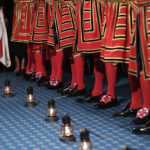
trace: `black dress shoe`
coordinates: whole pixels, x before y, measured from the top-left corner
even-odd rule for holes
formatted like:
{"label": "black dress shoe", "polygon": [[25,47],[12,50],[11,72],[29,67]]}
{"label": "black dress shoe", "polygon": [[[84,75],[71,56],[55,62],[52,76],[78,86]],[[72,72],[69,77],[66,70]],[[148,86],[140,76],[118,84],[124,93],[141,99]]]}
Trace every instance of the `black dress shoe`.
{"label": "black dress shoe", "polygon": [[138,124],[146,124],[146,121],[147,123],[150,119],[150,115],[147,116],[142,119],[138,118],[137,118],[131,121],[132,126],[133,125]]}
{"label": "black dress shoe", "polygon": [[23,78],[27,81],[29,81],[32,75],[30,74],[24,74]]}
{"label": "black dress shoe", "polygon": [[[150,123],[149,123],[145,125],[140,127],[134,127],[132,130],[133,133],[138,134],[146,134],[150,133]],[[150,121],[149,120],[149,122],[150,122]]]}
{"label": "black dress shoe", "polygon": [[35,76],[35,74],[31,76],[29,81],[32,82],[36,82],[37,78]]}
{"label": "black dress shoe", "polygon": [[[114,107],[118,105],[118,103],[117,98],[113,99],[111,97],[111,101],[107,102],[107,103],[99,101],[95,106],[94,104],[94,108],[99,109],[104,109]],[[104,96],[105,96],[105,95],[104,94]]]}
{"label": "black dress shoe", "polygon": [[50,90],[54,90],[62,87],[63,83],[64,82],[59,82],[58,85],[54,86],[55,85],[52,85],[49,84],[45,87]]}
{"label": "black dress shoe", "polygon": [[74,89],[69,91],[64,95],[68,95],[70,97],[76,96],[80,96],[85,94],[85,88],[81,90],[79,90],[76,88]]}
{"label": "black dress shoe", "polygon": [[40,86],[41,86],[44,81],[46,80],[47,76],[43,77],[43,76],[39,78],[36,82],[37,85]]}
{"label": "black dress shoe", "polygon": [[85,97],[77,99],[76,102],[79,103],[97,103],[103,94],[97,96],[93,96],[91,91],[89,92],[85,95]]}
{"label": "black dress shoe", "polygon": [[130,108],[130,106],[131,102],[130,102],[126,105],[125,106],[122,110],[121,112],[117,112],[112,115],[115,117],[135,117],[137,112],[139,109],[134,109]]}
{"label": "black dress shoe", "polygon": [[129,108],[125,110],[120,111],[122,112],[117,112],[112,115],[115,117],[135,117],[137,112],[139,109],[135,109]]}
{"label": "black dress shoe", "polygon": [[45,82],[44,87],[45,85],[45,88],[49,89],[50,85],[51,87],[50,82],[52,80],[47,80],[49,81]]}
{"label": "black dress shoe", "polygon": [[62,96],[67,95],[69,96],[69,94],[70,96],[72,92],[77,89],[77,85],[71,86],[72,85],[68,86],[69,87],[65,90],[61,92],[61,94]]}
{"label": "black dress shoe", "polygon": [[62,94],[68,90],[71,86],[71,84],[72,83],[68,82],[61,87],[63,88],[60,88],[56,91],[61,94]]}
{"label": "black dress shoe", "polygon": [[37,85],[40,86],[44,86],[45,82],[48,82],[49,81],[49,77],[47,76],[41,78],[39,79],[41,80],[37,81]]}
{"label": "black dress shoe", "polygon": [[43,86],[47,88],[48,87],[50,83],[50,79],[48,79],[44,81],[41,86]]}
{"label": "black dress shoe", "polygon": [[26,81],[30,81],[31,78],[35,77],[35,73],[27,74],[25,73],[23,76],[23,77]]}

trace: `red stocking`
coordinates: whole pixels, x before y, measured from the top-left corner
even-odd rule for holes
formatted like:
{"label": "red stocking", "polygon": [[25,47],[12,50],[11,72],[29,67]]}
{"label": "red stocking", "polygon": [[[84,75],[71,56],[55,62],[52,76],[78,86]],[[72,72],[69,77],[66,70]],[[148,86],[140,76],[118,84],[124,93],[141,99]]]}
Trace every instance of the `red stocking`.
{"label": "red stocking", "polygon": [[95,96],[99,95],[103,93],[103,83],[105,71],[105,68],[104,63],[99,60],[99,55],[101,54],[98,53],[93,55],[94,57],[94,69],[95,81],[94,88],[92,92],[92,95]]}
{"label": "red stocking", "polygon": [[57,49],[57,45],[56,47],[56,58],[57,72],[56,77],[60,83],[61,82],[62,82],[63,68],[63,60],[64,56],[63,51],[62,49]]}
{"label": "red stocking", "polygon": [[131,91],[131,99],[132,97],[130,107],[133,109],[137,109],[142,107],[142,93],[140,85],[140,81],[139,78],[136,77],[131,75],[128,75],[129,82]]}
{"label": "red stocking", "polygon": [[146,79],[145,78],[143,73],[141,73],[140,75],[140,79],[141,83],[140,81],[141,84],[143,97],[144,101],[143,102],[143,107],[146,107],[150,109],[150,80]]}
{"label": "red stocking", "polygon": [[[27,45],[27,52],[28,60],[26,70],[26,72],[30,72],[32,67],[33,70],[32,66],[34,63],[34,61],[32,49],[32,45],[33,44],[29,43]],[[35,70],[35,65],[34,68]]]}
{"label": "red stocking", "polygon": [[80,54],[79,56],[75,56],[74,59],[76,74],[76,81],[78,85],[77,89],[80,90],[84,89],[85,88],[84,79],[84,60]]}
{"label": "red stocking", "polygon": [[74,85],[76,82],[76,71],[74,59],[73,57],[76,57],[76,54],[72,52],[72,48],[70,48],[66,49],[66,50],[69,57],[71,67],[71,71],[72,75],[71,85]]}
{"label": "red stocking", "polygon": [[108,84],[107,95],[111,95],[111,96],[114,100],[116,98],[115,91],[116,80],[117,74],[117,65],[113,65],[112,63],[108,62],[105,63],[106,72],[107,80]]}
{"label": "red stocking", "polygon": [[56,75],[57,71],[56,58],[56,54],[55,50],[51,50],[50,53],[51,67],[51,71],[50,80],[54,79]]}
{"label": "red stocking", "polygon": [[33,52],[36,65],[36,72],[42,73],[42,76],[46,76],[46,71],[44,62],[42,53],[41,52],[41,48],[44,46],[41,44],[34,44],[33,47]]}

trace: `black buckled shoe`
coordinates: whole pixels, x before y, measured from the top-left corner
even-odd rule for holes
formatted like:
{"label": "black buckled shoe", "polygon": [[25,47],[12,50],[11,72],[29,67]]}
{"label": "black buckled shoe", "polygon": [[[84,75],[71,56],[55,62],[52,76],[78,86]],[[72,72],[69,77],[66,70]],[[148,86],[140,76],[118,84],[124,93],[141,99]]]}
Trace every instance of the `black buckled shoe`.
{"label": "black buckled shoe", "polygon": [[63,88],[60,88],[56,91],[61,94],[62,94],[68,90],[71,86],[71,84],[72,83],[68,82],[61,87]]}
{"label": "black buckled shoe", "polygon": [[133,133],[138,134],[146,134],[150,133],[150,119],[146,124],[146,125],[139,127],[134,127],[132,130]]}
{"label": "black buckled shoe", "polygon": [[148,108],[145,107],[141,109],[137,112],[136,119],[132,120],[131,123],[132,125],[137,124],[146,124],[146,121],[147,123],[150,119],[150,112]]}
{"label": "black buckled shoe", "polygon": [[38,82],[37,80],[37,85],[40,86],[44,86],[46,82],[49,82],[49,77],[47,76],[43,77],[42,76]]}
{"label": "black buckled shoe", "polygon": [[118,103],[117,98],[113,99],[112,98],[110,95],[103,95],[100,101],[95,105],[94,104],[94,108],[99,109],[104,109],[114,107],[118,105]]}
{"label": "black buckled shoe", "polygon": [[62,87],[63,86],[63,82],[59,82],[55,85],[56,84],[52,85],[50,83],[49,81],[49,83],[46,87],[47,89],[52,90],[58,89]]}
{"label": "black buckled shoe", "polygon": [[80,96],[85,94],[85,88],[81,90],[78,90],[77,88],[71,91],[68,91],[67,95],[70,97],[76,96]]}
{"label": "black buckled shoe", "polygon": [[63,82],[59,82],[58,85],[54,86],[51,86],[50,89],[58,89],[62,87],[63,86]]}
{"label": "black buckled shoe", "polygon": [[33,82],[37,84],[38,83],[39,83],[45,79],[43,78],[45,78],[41,72],[36,72],[34,76],[29,80],[32,82],[33,84]]}
{"label": "black buckled shoe", "polygon": [[47,88],[48,88],[50,83],[50,79],[46,80],[48,81],[43,82],[42,86],[46,87]]}
{"label": "black buckled shoe", "polygon": [[76,102],[79,103],[97,103],[103,94],[97,96],[93,96],[91,91],[89,92],[82,98],[77,99]]}
{"label": "black buckled shoe", "polygon": [[32,75],[30,78],[30,82],[33,82],[31,83],[36,82],[37,78],[36,79],[35,75]]}
{"label": "black buckled shoe", "polygon": [[45,82],[44,87],[45,85],[45,88],[49,89],[52,85],[52,81],[53,83],[55,79],[50,79],[52,80],[47,80],[49,81]]}
{"label": "black buckled shoe", "polygon": [[27,74],[27,73],[23,75],[23,78],[27,81],[29,81],[32,76],[34,76],[34,74]]}
{"label": "black buckled shoe", "polygon": [[112,115],[115,117],[135,117],[137,112],[139,109],[135,109],[129,108],[125,110],[120,111],[122,112],[117,112]]}
{"label": "black buckled shoe", "polygon": [[121,112],[117,112],[113,114],[113,117],[135,117],[137,112],[139,109],[134,109],[130,108],[131,100],[129,103],[125,105],[125,106],[122,110]]}
{"label": "black buckled shoe", "polygon": [[70,96],[72,92],[77,89],[77,84],[76,83],[71,85],[66,89],[66,90],[61,93],[62,96],[65,95],[69,96],[69,94]]}
{"label": "black buckled shoe", "polygon": [[28,74],[24,74],[23,78],[27,81],[30,79],[30,75]]}
{"label": "black buckled shoe", "polygon": [[131,121],[132,126],[133,125],[135,125],[138,124],[136,125],[141,124],[145,124],[149,119],[150,121],[150,115],[147,116],[142,119],[138,118],[137,118]]}

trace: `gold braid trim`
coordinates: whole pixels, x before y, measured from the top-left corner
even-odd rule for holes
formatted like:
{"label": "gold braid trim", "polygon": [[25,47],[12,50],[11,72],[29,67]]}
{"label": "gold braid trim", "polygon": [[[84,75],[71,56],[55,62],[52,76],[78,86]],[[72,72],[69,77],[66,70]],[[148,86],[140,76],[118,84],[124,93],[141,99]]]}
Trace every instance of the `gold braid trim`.
{"label": "gold braid trim", "polygon": [[136,0],[108,0],[108,2],[131,2]]}
{"label": "gold braid trim", "polygon": [[104,0],[98,0],[100,4],[104,6],[105,8],[106,6],[106,2],[105,4]]}
{"label": "gold braid trim", "polygon": [[42,51],[38,50],[34,50],[31,52],[36,53],[40,53]]}
{"label": "gold braid trim", "polygon": [[137,9],[137,3],[129,2],[129,3],[133,9]]}
{"label": "gold braid trim", "polygon": [[73,57],[74,58],[81,55],[82,54],[77,54],[73,55]]}
{"label": "gold braid trim", "polygon": [[150,5],[150,1],[148,2],[138,3],[138,5],[139,7],[146,6]]}
{"label": "gold braid trim", "polygon": [[56,52],[59,52],[63,50],[64,49],[57,49]]}

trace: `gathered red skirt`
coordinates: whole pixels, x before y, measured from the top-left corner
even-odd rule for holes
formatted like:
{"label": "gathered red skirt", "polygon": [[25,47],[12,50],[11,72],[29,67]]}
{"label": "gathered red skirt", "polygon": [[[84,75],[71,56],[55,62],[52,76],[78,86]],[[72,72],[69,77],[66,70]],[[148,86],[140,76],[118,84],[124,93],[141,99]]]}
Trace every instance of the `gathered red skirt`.
{"label": "gathered red skirt", "polygon": [[[144,73],[144,75],[146,79],[150,79],[150,22],[149,24],[150,16],[150,5],[146,6],[143,6],[138,8],[137,15],[138,23],[135,25],[137,25],[136,29],[134,33],[135,37],[133,41],[135,41],[132,43],[134,43],[132,47],[131,48],[130,56],[129,69],[129,74],[131,74],[137,76],[138,76],[138,60],[138,56],[140,56],[141,66],[142,64],[142,69]],[[138,42],[140,43],[136,43],[137,37],[138,34],[139,35]]]}
{"label": "gathered red skirt", "polygon": [[107,5],[103,23],[103,27],[102,29],[103,33],[102,34],[103,36],[101,46],[102,44],[101,51],[101,60],[105,62],[115,62],[128,63],[129,61],[130,44],[131,40],[130,37],[133,31],[133,27],[135,23],[136,13],[135,9],[136,7],[136,2],[128,3],[130,2],[108,2],[108,5]]}

